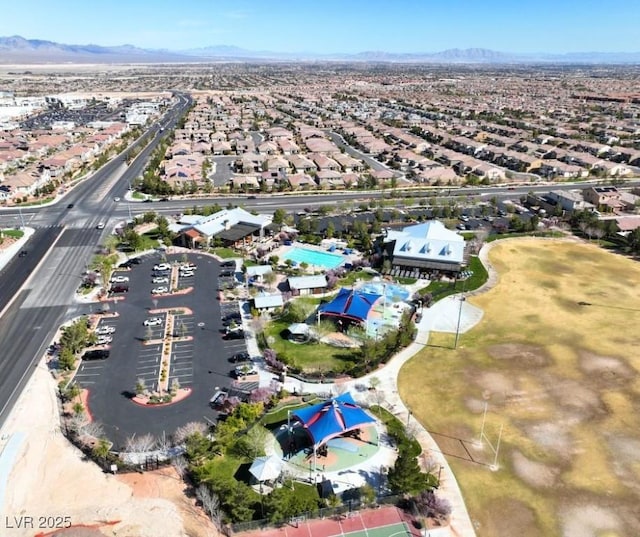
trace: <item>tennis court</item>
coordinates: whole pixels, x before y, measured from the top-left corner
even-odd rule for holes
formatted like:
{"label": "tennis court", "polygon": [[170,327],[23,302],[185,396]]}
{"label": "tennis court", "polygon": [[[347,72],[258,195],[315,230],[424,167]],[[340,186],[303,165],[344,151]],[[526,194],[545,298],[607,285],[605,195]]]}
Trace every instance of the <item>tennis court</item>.
{"label": "tennis court", "polygon": [[305,519],[305,517],[293,517],[288,524],[278,528],[268,528],[241,534],[247,537],[400,537],[421,537],[420,530],[414,527],[410,518],[399,508],[392,506],[375,509],[352,511],[339,516],[317,519]]}
{"label": "tennis court", "polygon": [[331,537],[414,537],[406,523],[398,523],[385,526],[374,527],[374,528],[342,533]]}

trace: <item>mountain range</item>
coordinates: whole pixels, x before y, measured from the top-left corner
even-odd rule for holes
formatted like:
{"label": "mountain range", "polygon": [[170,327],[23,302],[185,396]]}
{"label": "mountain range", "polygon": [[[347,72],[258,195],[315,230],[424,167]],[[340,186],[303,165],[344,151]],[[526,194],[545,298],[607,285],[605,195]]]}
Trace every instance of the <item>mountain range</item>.
{"label": "mountain range", "polygon": [[429,53],[394,53],[382,51],[368,51],[352,54],[343,53],[323,54],[306,52],[290,53],[249,50],[234,46],[220,45],[186,50],[144,49],[130,45],[112,46],[63,44],[50,41],[11,36],[0,38],[0,64],[82,63],[165,63],[227,61],[328,61],[460,64],[500,64],[553,63],[580,64],[640,64],[640,52],[605,53],[601,52],[583,52],[560,54],[539,53],[521,54],[502,52],[481,48],[455,49]]}

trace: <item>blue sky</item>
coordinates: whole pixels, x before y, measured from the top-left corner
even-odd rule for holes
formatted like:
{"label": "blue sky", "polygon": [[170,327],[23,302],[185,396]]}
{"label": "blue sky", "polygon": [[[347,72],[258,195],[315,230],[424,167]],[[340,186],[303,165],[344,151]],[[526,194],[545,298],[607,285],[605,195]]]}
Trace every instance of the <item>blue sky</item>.
{"label": "blue sky", "polygon": [[17,35],[66,43],[110,45],[129,44],[145,48],[189,49],[213,45],[232,45],[247,49],[283,52],[358,52],[371,50],[394,52],[434,52],[452,48],[484,48],[507,52],[574,52],[578,51],[635,52],[640,50],[640,0],[424,0],[101,0],[16,0],[3,2],[0,24],[0,36]]}

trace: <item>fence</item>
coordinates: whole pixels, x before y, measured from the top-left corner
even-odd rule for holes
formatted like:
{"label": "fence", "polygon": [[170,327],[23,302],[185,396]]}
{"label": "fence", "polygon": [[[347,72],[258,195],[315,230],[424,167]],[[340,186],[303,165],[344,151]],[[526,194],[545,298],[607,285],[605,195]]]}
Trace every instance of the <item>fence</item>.
{"label": "fence", "polygon": [[238,533],[272,527],[282,527],[288,525],[292,525],[297,527],[298,523],[310,519],[321,519],[333,517],[350,513],[352,511],[370,507],[374,508],[384,505],[399,505],[405,498],[399,495],[388,495],[377,498],[375,504],[365,504],[358,499],[352,499],[336,507],[327,507],[298,514],[285,520],[275,521],[272,522],[267,519],[255,520],[243,522],[239,522],[231,525],[230,529],[232,533]]}

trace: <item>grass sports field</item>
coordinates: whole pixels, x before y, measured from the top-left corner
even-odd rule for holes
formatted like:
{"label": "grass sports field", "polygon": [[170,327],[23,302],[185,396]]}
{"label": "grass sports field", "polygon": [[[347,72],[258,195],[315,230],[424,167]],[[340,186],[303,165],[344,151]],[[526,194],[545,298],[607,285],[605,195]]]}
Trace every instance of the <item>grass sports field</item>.
{"label": "grass sports field", "polygon": [[[452,334],[431,334],[428,347],[404,366],[399,377],[400,395],[440,445],[452,465],[479,537],[543,536],[616,537],[640,535],[640,313],[640,264],[589,244],[561,240],[517,239],[496,242],[489,256],[499,275],[499,283],[487,293],[467,299],[486,311],[481,323],[461,338],[457,350],[452,350]],[[490,470],[494,455],[484,442],[484,449],[477,444],[486,402],[488,406],[485,433],[495,445],[500,427],[504,426],[497,471]]]}

